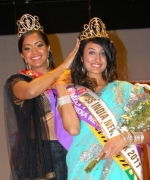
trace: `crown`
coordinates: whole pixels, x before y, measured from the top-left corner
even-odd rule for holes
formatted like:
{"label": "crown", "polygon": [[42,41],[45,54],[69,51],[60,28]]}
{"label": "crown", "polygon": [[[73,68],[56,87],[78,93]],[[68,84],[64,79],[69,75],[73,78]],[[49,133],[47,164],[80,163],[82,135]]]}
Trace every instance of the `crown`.
{"label": "crown", "polygon": [[108,39],[108,34],[106,32],[106,27],[104,23],[103,24],[102,20],[96,17],[92,18],[89,22],[89,24],[84,24],[84,29],[81,34],[79,38],[80,40],[80,41],[91,38],[98,37],[107,37]]}
{"label": "crown", "polygon": [[38,16],[33,16],[29,14],[25,14],[20,18],[21,19],[17,21],[18,29],[18,36],[20,37],[26,32],[32,30],[38,30],[43,32],[43,28],[38,21],[39,20]]}

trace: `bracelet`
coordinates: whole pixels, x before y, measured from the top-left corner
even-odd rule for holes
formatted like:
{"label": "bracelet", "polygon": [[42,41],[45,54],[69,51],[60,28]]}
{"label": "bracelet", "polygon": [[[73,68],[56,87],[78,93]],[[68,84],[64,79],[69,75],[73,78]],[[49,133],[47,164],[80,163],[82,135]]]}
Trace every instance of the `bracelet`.
{"label": "bracelet", "polygon": [[144,136],[142,132],[132,132],[134,137],[133,145],[134,144],[141,144],[144,140]]}
{"label": "bracelet", "polygon": [[133,131],[129,132],[131,131],[126,131],[120,134],[124,141],[125,141],[126,145],[127,146],[128,146],[132,144],[136,145],[137,144],[141,144],[144,140],[144,136],[142,132],[131,132]]}
{"label": "bracelet", "polygon": [[51,71],[46,74],[51,74],[49,75],[53,76],[55,82],[57,79],[54,74],[54,73],[51,72]]}
{"label": "bracelet", "polygon": [[124,141],[125,141],[126,145],[127,146],[131,145],[133,142],[133,135],[128,131],[127,133],[126,131],[120,134]]}
{"label": "bracelet", "polygon": [[58,99],[58,104],[60,107],[65,104],[72,103],[72,102],[69,95],[64,95],[66,96],[63,96],[59,98]]}

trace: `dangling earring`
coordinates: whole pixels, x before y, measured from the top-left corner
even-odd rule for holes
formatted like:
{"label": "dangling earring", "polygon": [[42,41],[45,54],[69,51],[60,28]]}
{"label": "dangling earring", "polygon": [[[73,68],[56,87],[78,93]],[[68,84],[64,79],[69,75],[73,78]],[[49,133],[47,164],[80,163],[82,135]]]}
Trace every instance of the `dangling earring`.
{"label": "dangling earring", "polygon": [[47,64],[47,69],[49,69],[49,59],[46,60]]}
{"label": "dangling earring", "polygon": [[86,70],[84,66],[82,67],[82,71],[84,74]]}
{"label": "dangling earring", "polygon": [[85,73],[86,71],[83,61],[83,58],[81,56],[82,68],[82,73]]}
{"label": "dangling earring", "polygon": [[26,62],[26,61],[25,59],[26,68],[27,70],[31,70],[31,65]]}
{"label": "dangling earring", "polygon": [[48,57],[49,59],[49,54],[48,52],[47,61],[46,59],[47,65],[47,69],[51,68],[48,66],[50,66],[49,61]]}
{"label": "dangling earring", "polygon": [[105,76],[107,77],[107,67],[104,71]]}

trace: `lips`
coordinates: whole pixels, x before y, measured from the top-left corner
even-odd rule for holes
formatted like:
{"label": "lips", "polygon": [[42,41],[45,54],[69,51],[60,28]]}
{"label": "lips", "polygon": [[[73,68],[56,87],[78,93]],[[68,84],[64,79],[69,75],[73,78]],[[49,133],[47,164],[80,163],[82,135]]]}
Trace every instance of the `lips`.
{"label": "lips", "polygon": [[92,64],[91,63],[92,67],[99,68],[102,66],[99,64]]}
{"label": "lips", "polygon": [[33,57],[30,59],[34,60],[38,60],[42,57],[40,56],[35,56],[37,57]]}

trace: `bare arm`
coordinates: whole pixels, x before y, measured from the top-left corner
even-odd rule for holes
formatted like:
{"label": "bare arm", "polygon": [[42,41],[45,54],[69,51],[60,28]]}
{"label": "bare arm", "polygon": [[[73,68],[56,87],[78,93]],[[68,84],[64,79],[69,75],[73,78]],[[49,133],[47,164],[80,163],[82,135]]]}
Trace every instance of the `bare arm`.
{"label": "bare arm", "polygon": [[144,138],[144,140],[142,144],[145,144],[150,143],[150,130],[146,131],[143,132]]}
{"label": "bare arm", "polygon": [[[69,104],[65,104],[60,107],[59,105],[58,108],[58,109],[61,116],[62,117],[63,125],[66,131],[72,135],[77,135],[79,133],[80,129],[80,121],[72,104],[73,103],[67,103]],[[67,85],[66,82],[62,81],[59,81],[61,78],[54,84],[56,85],[54,85],[58,93],[59,98],[60,97],[68,95],[68,90],[67,92],[66,85]],[[63,78],[63,75],[62,76]]]}
{"label": "bare arm", "polygon": [[[105,158],[110,158],[115,155],[117,154],[125,147],[126,143],[121,136],[122,135],[117,135],[119,136],[116,136],[108,140],[104,147],[99,156],[100,158],[107,150],[106,156],[105,154]],[[142,144],[143,145],[149,143],[150,143],[150,130],[148,131],[142,132],[144,136],[144,140]]]}
{"label": "bare arm", "polygon": [[50,72],[54,74],[53,75],[49,74],[45,74],[42,76],[38,78],[31,81],[32,82],[18,81],[13,87],[13,92],[16,97],[21,100],[31,99],[39,95],[45,91],[46,89],[50,88],[50,87],[54,81],[54,75],[56,79],[64,70],[69,68],[78,50],[79,45],[79,41],[78,38],[74,49],[73,50],[66,59],[60,66]]}

